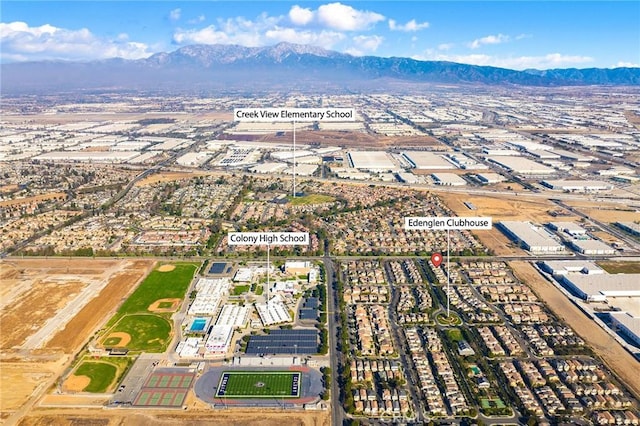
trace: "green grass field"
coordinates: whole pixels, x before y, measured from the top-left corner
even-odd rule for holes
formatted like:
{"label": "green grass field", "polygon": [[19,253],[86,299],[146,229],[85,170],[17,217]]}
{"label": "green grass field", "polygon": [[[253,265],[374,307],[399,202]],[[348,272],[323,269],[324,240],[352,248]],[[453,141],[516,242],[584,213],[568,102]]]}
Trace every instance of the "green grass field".
{"label": "green grass field", "polygon": [[127,333],[131,336],[131,340],[126,346],[129,350],[160,353],[165,351],[168,343],[171,331],[171,323],[159,315],[147,314],[134,314],[122,317],[109,332],[123,332]]}
{"label": "green grass field", "polygon": [[233,292],[232,294],[237,296],[238,295],[244,294],[250,290],[250,285],[237,285],[233,288]]}
{"label": "green grass field", "polygon": [[156,269],[152,271],[124,303],[120,308],[116,316],[121,316],[132,313],[147,312],[150,305],[159,299],[170,298],[184,298],[187,289],[199,265],[198,263],[176,263],[174,270],[166,272],[161,272]]}
{"label": "green grass field", "polygon": [[99,362],[91,362],[85,361],[80,364],[74,374],[78,376],[86,376],[90,378],[90,382],[84,390],[85,392],[98,393],[106,392],[114,381],[116,377],[118,368],[114,364]]}
{"label": "green grass field", "polygon": [[[161,272],[155,269],[151,272],[122,305],[106,325],[110,327],[105,334],[106,335],[112,332],[125,332],[131,336],[131,341],[125,346],[130,350],[148,352],[162,352],[166,350],[171,334],[172,326],[168,320],[170,313],[149,314],[148,307],[159,299],[172,298],[183,299],[196,271],[200,263],[174,263],[175,268],[171,271]],[[114,338],[108,338],[100,343],[104,346],[110,346],[120,343]],[[171,306],[169,302],[161,303],[160,308],[166,308]]]}
{"label": "green grass field", "polygon": [[[300,393],[299,389],[301,377],[301,373],[285,371],[283,372],[233,372],[223,372],[216,394],[217,397],[234,398],[298,398]],[[295,380],[297,383],[296,391],[292,393],[292,386]]]}
{"label": "green grass field", "polygon": [[293,198],[292,196],[288,196],[289,202],[293,205],[301,205],[320,204],[335,201],[335,198],[327,195],[317,194],[311,194],[300,197]]}

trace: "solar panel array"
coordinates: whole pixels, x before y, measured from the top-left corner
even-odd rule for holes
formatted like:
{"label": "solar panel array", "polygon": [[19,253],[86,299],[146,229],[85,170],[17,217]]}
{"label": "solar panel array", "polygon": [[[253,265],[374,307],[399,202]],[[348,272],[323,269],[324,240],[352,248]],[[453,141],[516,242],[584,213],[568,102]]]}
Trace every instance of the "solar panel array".
{"label": "solar panel array", "polygon": [[220,274],[224,273],[227,265],[227,263],[221,262],[214,262],[211,267],[209,271],[210,274]]}
{"label": "solar panel array", "polygon": [[246,353],[254,355],[265,354],[288,354],[309,355],[318,353],[318,331],[309,329],[297,330],[272,330],[269,335],[257,336],[251,336],[247,346]]}
{"label": "solar panel array", "polygon": [[313,320],[317,319],[318,315],[318,313],[317,309],[311,308],[301,308],[299,311],[299,319],[302,320]]}

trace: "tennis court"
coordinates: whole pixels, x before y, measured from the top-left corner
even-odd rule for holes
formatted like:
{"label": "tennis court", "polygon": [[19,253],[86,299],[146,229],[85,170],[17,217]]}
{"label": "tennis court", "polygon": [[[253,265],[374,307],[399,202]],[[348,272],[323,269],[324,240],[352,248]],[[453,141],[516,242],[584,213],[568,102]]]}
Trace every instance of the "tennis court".
{"label": "tennis court", "polygon": [[132,405],[137,406],[180,407],[181,407],[191,386],[194,383],[195,373],[190,371],[175,369],[160,369],[155,371],[150,375]]}

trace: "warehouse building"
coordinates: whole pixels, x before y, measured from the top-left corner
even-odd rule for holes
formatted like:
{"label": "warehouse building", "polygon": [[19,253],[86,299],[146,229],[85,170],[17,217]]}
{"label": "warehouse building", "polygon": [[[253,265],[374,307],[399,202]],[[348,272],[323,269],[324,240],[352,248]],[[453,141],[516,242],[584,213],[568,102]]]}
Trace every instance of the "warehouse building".
{"label": "warehouse building", "polygon": [[564,232],[574,237],[583,236],[587,235],[587,231],[579,225],[573,222],[552,222],[548,224],[550,229],[560,232]]}
{"label": "warehouse building", "polygon": [[536,226],[529,222],[501,221],[498,226],[509,238],[521,245],[524,249],[536,254],[557,253],[565,251],[564,246],[542,227]]}
{"label": "warehouse building", "polygon": [[580,260],[569,260],[567,261],[548,261],[542,262],[541,266],[543,270],[557,277],[564,276],[570,274],[583,274],[587,275],[598,274],[604,274],[605,271],[592,262]]}
{"label": "warehouse building", "polygon": [[358,169],[378,171],[392,171],[398,169],[398,167],[385,151],[352,151],[348,153],[348,158],[350,166]]}
{"label": "warehouse building", "polygon": [[506,180],[506,178],[500,174],[488,172],[482,172],[484,173],[480,173],[476,174],[476,175],[480,182],[484,184],[500,183]]}
{"label": "warehouse building", "polygon": [[574,192],[591,192],[609,190],[613,188],[613,185],[604,182],[592,180],[585,181],[575,180],[542,180],[542,185],[553,190],[558,190]]}
{"label": "warehouse building", "polygon": [[633,222],[617,222],[614,224],[626,232],[636,236],[640,236],[640,224]]}
{"label": "warehouse building", "polygon": [[468,183],[464,179],[457,175],[453,173],[434,173],[431,175],[434,180],[436,184],[444,186],[464,186]]}
{"label": "warehouse building", "polygon": [[588,302],[603,302],[607,300],[607,297],[640,297],[640,287],[638,284],[640,281],[640,274],[603,274],[595,275],[569,274],[562,277],[560,281],[578,296]]}
{"label": "warehouse building", "polygon": [[640,317],[636,317],[629,313],[625,312],[613,312],[609,314],[612,322],[613,328],[618,330],[622,334],[628,337],[636,346],[640,347]]}
{"label": "warehouse building", "polygon": [[512,172],[524,175],[550,175],[555,173],[554,169],[531,160],[526,158],[514,156],[492,156],[488,159],[494,163],[499,165],[511,172]]}
{"label": "warehouse building", "polygon": [[603,242],[599,240],[593,239],[576,239],[570,241],[571,248],[582,254],[589,255],[600,255],[615,254],[616,250],[611,247]]}
{"label": "warehouse building", "polygon": [[402,153],[402,155],[414,168],[424,170],[450,170],[456,168],[452,163],[446,160],[442,156],[426,151],[407,151]]}

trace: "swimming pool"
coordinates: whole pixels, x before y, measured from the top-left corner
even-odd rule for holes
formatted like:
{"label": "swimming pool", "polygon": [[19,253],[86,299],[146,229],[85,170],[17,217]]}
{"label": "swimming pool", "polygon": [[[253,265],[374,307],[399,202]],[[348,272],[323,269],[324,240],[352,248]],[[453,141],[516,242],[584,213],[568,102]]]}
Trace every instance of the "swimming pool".
{"label": "swimming pool", "polygon": [[204,330],[207,324],[207,319],[205,318],[195,318],[192,323],[190,329],[190,331],[195,332],[200,332]]}

